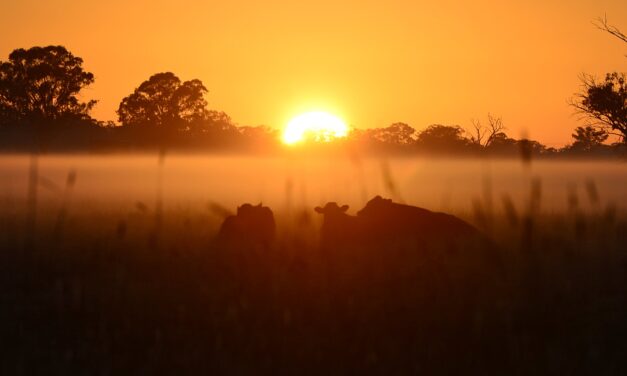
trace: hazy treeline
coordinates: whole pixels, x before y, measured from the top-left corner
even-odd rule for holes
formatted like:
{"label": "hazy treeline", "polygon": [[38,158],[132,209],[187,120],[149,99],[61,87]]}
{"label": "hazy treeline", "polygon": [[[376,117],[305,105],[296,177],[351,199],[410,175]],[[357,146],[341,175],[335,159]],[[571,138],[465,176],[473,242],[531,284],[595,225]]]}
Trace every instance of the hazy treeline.
{"label": "hazy treeline", "polygon": [[[14,50],[7,61],[0,62],[0,150],[9,151],[134,151],[164,149],[273,153],[282,149],[277,130],[266,126],[245,126],[236,124],[227,113],[210,109],[205,98],[208,90],[199,79],[183,81],[172,72],[157,73],[150,77],[119,103],[117,122],[96,120],[89,114],[97,100],[82,101],[79,93],[94,82],[94,74],[83,69],[83,60],[61,46],[50,46]],[[477,155],[482,154],[504,156],[524,154],[522,156],[589,155],[611,156],[624,154],[627,129],[625,74],[614,73],[607,76],[605,81],[598,83],[591,78],[573,106],[594,121],[574,130],[572,143],[560,149],[548,147],[534,140],[511,138],[501,118],[489,115],[485,121],[474,120],[468,129],[457,125],[430,125],[420,132],[406,123],[395,123],[385,127],[369,129],[353,129],[347,138],[331,145],[319,145],[319,147],[348,147],[363,154],[376,153],[408,154],[418,153],[462,155]],[[619,142],[607,144],[609,135],[619,136]]]}

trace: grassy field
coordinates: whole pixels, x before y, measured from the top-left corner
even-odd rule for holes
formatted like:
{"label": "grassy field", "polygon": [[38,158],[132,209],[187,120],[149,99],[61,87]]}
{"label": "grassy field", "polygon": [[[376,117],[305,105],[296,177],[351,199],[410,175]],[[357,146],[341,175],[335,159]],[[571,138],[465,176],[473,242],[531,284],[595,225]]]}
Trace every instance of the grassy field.
{"label": "grassy field", "polygon": [[68,210],[40,205],[35,222],[6,199],[0,222],[0,330],[2,341],[1,373],[15,375],[48,374],[343,374],[366,373],[395,374],[621,374],[627,371],[624,355],[627,351],[627,223],[623,215],[610,207],[584,213],[574,205],[568,214],[547,215],[530,210],[520,214],[509,208],[492,215],[478,203],[470,220],[492,236],[500,247],[496,252],[474,249],[413,249],[398,244],[387,249],[335,250],[332,255],[322,253],[317,245],[319,220],[308,207],[276,214],[280,226],[277,242],[269,249],[218,249],[211,243],[219,225],[219,207],[157,211],[139,202],[132,211],[84,207]]}
{"label": "grassy field", "polygon": [[[430,162],[406,160],[389,168],[387,164],[339,164],[331,176],[327,174],[331,161],[289,162],[287,170],[281,161],[137,158],[127,160],[98,157],[76,158],[11,159],[5,156],[0,216],[0,301],[1,375],[59,374],[112,375],[125,374],[516,374],[621,374],[627,372],[623,357],[627,350],[627,218],[621,198],[623,165],[541,163],[533,168],[510,162]],[[474,245],[422,248],[403,242],[377,247],[323,250],[319,245],[320,219],[300,185],[327,187],[352,204],[362,201],[367,193],[382,189],[394,198],[437,203],[474,224],[497,244],[487,250]],[[239,196],[251,196],[251,189],[265,189],[278,224],[276,242],[269,248],[226,249],[214,240],[220,225]],[[476,182],[474,187],[450,200],[458,182]],[[251,167],[249,172],[232,170],[236,164]],[[580,176],[589,171],[601,185]],[[332,199],[322,187],[318,194]]]}

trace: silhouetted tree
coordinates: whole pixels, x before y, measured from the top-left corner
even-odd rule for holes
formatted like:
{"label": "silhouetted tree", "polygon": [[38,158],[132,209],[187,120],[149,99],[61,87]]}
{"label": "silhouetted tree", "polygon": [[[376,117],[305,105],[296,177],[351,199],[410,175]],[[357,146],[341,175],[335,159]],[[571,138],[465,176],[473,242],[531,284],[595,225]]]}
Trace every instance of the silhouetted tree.
{"label": "silhouetted tree", "polygon": [[557,151],[553,148],[548,148],[544,145],[537,141],[525,138],[516,141],[518,148],[519,154],[523,161],[527,163],[531,161],[531,156],[541,156],[548,155]]}
{"label": "silhouetted tree", "polygon": [[206,119],[208,114],[206,106],[207,102],[203,97],[208,91],[199,79],[182,82],[175,74],[170,72],[154,74],[139,86],[132,94],[124,98],[120,104],[118,111],[119,121],[124,125],[143,125],[173,128],[184,130],[189,129],[191,123]]}
{"label": "silhouetted tree", "polygon": [[276,150],[276,148],[279,144],[279,132],[277,129],[262,125],[260,126],[241,126],[237,128],[242,138],[243,144],[248,150],[266,152]]}
{"label": "silhouetted tree", "polygon": [[278,139],[279,131],[273,128],[263,125],[258,126],[244,126],[238,127],[239,132],[246,138],[255,139],[270,139],[274,140]]}
{"label": "silhouetted tree", "polygon": [[587,126],[583,127],[580,126],[575,129],[575,133],[572,134],[574,141],[569,149],[580,151],[591,151],[600,147],[607,140],[608,136],[607,132],[603,129],[599,129],[591,126]]}
{"label": "silhouetted tree", "polygon": [[11,124],[48,124],[62,119],[75,118],[83,119],[88,118],[88,113],[95,104],[95,100],[84,102],[80,101],[77,96],[82,89],[94,82],[93,74],[84,70],[82,66],[83,62],[81,58],[74,55],[61,46],[48,46],[46,47],[33,47],[27,50],[23,49],[16,49],[9,56],[9,60],[5,62],[0,62],[0,123]]}
{"label": "silhouetted tree", "polygon": [[242,138],[238,128],[229,115],[222,111],[208,110],[205,114],[203,118],[193,120],[180,122],[183,126],[178,129],[179,136],[187,140],[186,143],[190,145],[196,145],[204,147],[208,147],[224,149],[229,149],[238,147]]}
{"label": "silhouetted tree", "polygon": [[195,135],[202,135],[213,134],[222,132],[231,133],[237,133],[237,127],[229,115],[222,111],[209,110],[205,112],[203,117],[184,123],[186,127],[184,130],[188,130]]}
{"label": "silhouetted tree", "polygon": [[500,132],[495,135],[492,140],[490,144],[486,148],[491,154],[506,155],[511,155],[515,154],[519,152],[518,144],[518,140],[508,137],[504,132]]}
{"label": "silhouetted tree", "polygon": [[384,143],[394,145],[409,145],[415,143],[415,129],[405,123],[398,122],[390,125],[390,126],[383,128],[377,128],[369,130],[368,136],[374,140]]}
{"label": "silhouetted tree", "polygon": [[206,118],[212,126],[214,128],[216,128],[222,131],[235,131],[237,127],[230,116],[223,111],[209,110],[207,114]]}
{"label": "silhouetted tree", "polygon": [[627,87],[625,73],[607,73],[605,80],[601,82],[597,82],[594,78],[586,75],[581,78],[584,86],[584,90],[572,104],[577,110],[591,120],[592,125],[597,125],[605,128],[609,134],[613,134],[621,137],[623,143],[627,142]]}
{"label": "silhouetted tree", "polygon": [[488,126],[483,126],[479,120],[472,120],[473,130],[468,132],[470,135],[470,142],[478,146],[485,147],[489,147],[498,135],[504,135],[505,127],[500,117],[495,117],[488,113]]}
{"label": "silhouetted tree", "polygon": [[417,143],[423,149],[441,152],[458,152],[463,151],[469,143],[467,139],[463,137],[464,131],[460,126],[450,126],[435,124],[437,125],[431,125],[418,134]]}

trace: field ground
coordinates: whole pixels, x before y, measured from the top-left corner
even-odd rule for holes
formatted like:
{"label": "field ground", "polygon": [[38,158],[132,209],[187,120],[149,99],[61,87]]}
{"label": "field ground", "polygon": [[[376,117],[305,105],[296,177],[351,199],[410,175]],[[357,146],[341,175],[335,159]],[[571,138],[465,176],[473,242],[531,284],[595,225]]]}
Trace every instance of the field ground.
{"label": "field ground", "polygon": [[[502,193],[511,168],[496,165],[491,183],[482,178],[483,167],[475,167],[474,199],[460,207],[455,195],[446,205],[436,198],[430,203],[469,220],[493,239],[498,247],[486,249],[469,244],[428,249],[400,242],[365,249],[340,247],[324,252],[318,245],[320,218],[314,214],[310,202],[330,197],[334,185],[341,201],[353,193],[351,204],[361,201],[359,188],[346,189],[344,183],[321,182],[316,193],[300,194],[298,175],[287,185],[284,175],[264,188],[249,176],[240,176],[247,188],[274,193],[268,198],[278,223],[277,241],[268,248],[255,247],[224,249],[213,241],[222,219],[243,193],[222,196],[237,173],[222,165],[223,181],[176,169],[184,163],[166,160],[161,184],[155,159],[134,162],[129,169],[116,172],[122,161],[109,166],[101,160],[87,159],[77,165],[74,176],[65,162],[39,161],[39,189],[28,190],[28,158],[12,164],[3,162],[8,175],[0,200],[0,318],[1,355],[0,374],[21,375],[44,374],[367,374],[625,374],[627,345],[627,218],[624,205],[623,165],[589,170],[594,182],[576,167],[563,168],[564,185],[534,177],[551,176],[560,166],[536,166],[527,173],[524,188],[510,196]],[[428,184],[425,176],[447,181],[439,167],[418,168],[405,166],[384,174],[380,190],[418,204],[444,185]],[[330,164],[321,163],[302,173],[316,181]],[[368,194],[377,191],[376,184],[363,181]],[[413,180],[416,192],[407,191]]]}
{"label": "field ground", "polygon": [[626,372],[627,296],[627,223],[619,211],[605,210],[594,213],[573,212],[569,215],[481,215],[480,209],[472,219],[493,236],[500,247],[496,253],[467,246],[457,249],[423,250],[397,244],[388,249],[334,250],[333,255],[322,253],[317,245],[318,219],[305,210],[277,214],[280,227],[277,242],[269,249],[217,249],[211,243],[220,222],[209,210],[167,210],[160,214],[139,204],[128,212],[79,207],[65,216],[57,207],[40,206],[35,227],[24,214],[4,212],[0,224],[0,282],[2,350],[1,374],[208,374],[294,373],[315,374],[379,373],[584,374],[620,374]]}

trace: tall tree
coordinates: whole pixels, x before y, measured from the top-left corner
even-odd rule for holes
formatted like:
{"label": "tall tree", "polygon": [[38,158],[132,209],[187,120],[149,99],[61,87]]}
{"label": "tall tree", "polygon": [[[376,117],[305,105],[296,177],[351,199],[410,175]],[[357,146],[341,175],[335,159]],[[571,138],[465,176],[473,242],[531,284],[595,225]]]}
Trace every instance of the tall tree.
{"label": "tall tree", "polygon": [[584,87],[583,92],[577,95],[576,101],[571,102],[577,111],[585,116],[591,123],[587,125],[598,126],[604,128],[611,134],[619,136],[625,144],[627,141],[627,85],[625,73],[613,73],[607,74],[604,81],[598,82],[591,76],[585,75],[582,79]]}
{"label": "tall tree", "polygon": [[[580,129],[586,129],[591,126],[603,129],[609,134],[619,136],[623,144],[627,144],[627,89],[625,73],[614,72],[607,74],[604,81],[598,82],[591,75],[583,75],[581,79],[584,88],[570,104],[580,113],[582,114],[590,121],[586,128],[577,128],[576,132]],[[599,29],[607,32],[622,41],[627,43],[627,36],[616,27],[609,24],[606,16],[596,20],[593,24]]]}
{"label": "tall tree", "polygon": [[0,122],[21,124],[25,123],[36,124],[46,124],[53,121],[70,117],[79,118],[85,118],[96,103],[95,99],[85,102],[80,101],[77,96],[81,90],[94,82],[93,74],[84,70],[82,66],[83,61],[80,57],[76,57],[62,46],[48,46],[46,47],[33,47],[27,50],[23,49],[16,49],[9,56],[9,60],[5,62],[0,62]]}
{"label": "tall tree", "polygon": [[123,99],[118,110],[119,121],[124,125],[144,125],[183,129],[188,129],[191,123],[206,119],[208,112],[206,107],[207,103],[204,96],[208,91],[201,81],[196,79],[183,82],[174,74],[169,72],[155,74],[135,89],[133,93]]}

